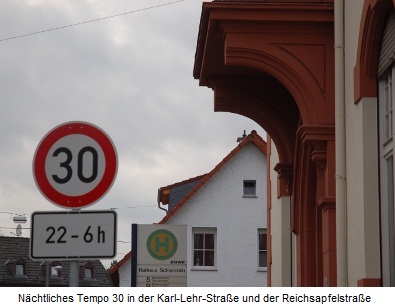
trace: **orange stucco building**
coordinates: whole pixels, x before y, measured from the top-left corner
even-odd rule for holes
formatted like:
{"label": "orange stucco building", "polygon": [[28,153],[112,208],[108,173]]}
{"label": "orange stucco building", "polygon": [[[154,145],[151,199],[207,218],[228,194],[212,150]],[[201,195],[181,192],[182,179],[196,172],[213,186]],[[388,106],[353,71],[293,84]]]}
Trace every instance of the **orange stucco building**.
{"label": "orange stucco building", "polygon": [[280,162],[274,167],[279,176],[278,196],[293,194],[292,212],[292,230],[297,236],[297,285],[322,285],[323,275],[332,275],[331,282],[336,280],[335,228],[330,226],[335,224],[335,202],[334,99],[333,1],[303,1],[303,3],[278,1],[263,2],[255,1],[215,1],[203,5],[194,72],[194,77],[200,79],[200,84],[214,89],[215,103],[215,110],[237,113],[253,119],[267,131],[277,148]]}
{"label": "orange stucco building", "polygon": [[[201,85],[213,89],[215,111],[233,112],[250,118],[260,124],[269,133],[268,158],[272,147],[277,158],[269,159],[269,170],[276,171],[276,180],[269,180],[269,191],[276,190],[276,194],[269,194],[268,211],[269,245],[272,254],[285,252],[291,255],[279,266],[291,273],[279,283],[272,282],[278,271],[268,266],[268,285],[303,286],[391,285],[393,281],[383,282],[383,271],[395,269],[393,241],[395,231],[390,229],[394,223],[393,198],[385,204],[380,196],[380,160],[378,156],[380,123],[375,118],[379,111],[378,76],[377,71],[380,67],[380,42],[384,39],[382,35],[388,16],[394,9],[394,0],[339,1],[327,0],[297,0],[239,1],[223,0],[203,3],[193,74]],[[289,219],[283,226],[293,235],[284,237],[288,248],[274,250],[274,222],[274,203],[287,199]],[[386,225],[385,243],[389,248],[380,247],[382,225]],[[383,207],[392,215],[391,222],[383,221]],[[393,193],[393,181],[391,176],[388,189]],[[359,169],[353,165],[359,160],[363,161]],[[367,97],[376,99],[374,104]],[[274,263],[273,257],[268,261]]]}

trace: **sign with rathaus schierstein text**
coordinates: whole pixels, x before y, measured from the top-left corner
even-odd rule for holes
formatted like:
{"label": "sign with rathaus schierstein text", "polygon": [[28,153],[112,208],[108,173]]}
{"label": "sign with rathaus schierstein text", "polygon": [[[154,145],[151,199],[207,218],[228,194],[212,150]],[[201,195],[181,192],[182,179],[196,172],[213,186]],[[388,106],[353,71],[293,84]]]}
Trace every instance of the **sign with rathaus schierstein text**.
{"label": "sign with rathaus schierstein text", "polygon": [[142,225],[132,224],[132,272],[131,285],[142,287],[181,287],[187,285],[187,227],[184,225]]}

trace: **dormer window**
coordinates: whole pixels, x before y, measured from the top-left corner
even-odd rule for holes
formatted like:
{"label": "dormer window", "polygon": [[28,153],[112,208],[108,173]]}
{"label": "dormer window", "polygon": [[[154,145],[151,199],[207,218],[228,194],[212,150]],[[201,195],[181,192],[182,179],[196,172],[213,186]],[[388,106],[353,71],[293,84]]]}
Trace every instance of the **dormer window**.
{"label": "dormer window", "polygon": [[61,273],[61,270],[57,270],[55,266],[51,266],[51,277],[60,277]]}
{"label": "dormer window", "polygon": [[15,275],[25,275],[25,265],[23,264],[16,264],[15,269]]}
{"label": "dormer window", "polygon": [[85,268],[85,272],[84,276],[85,275],[84,277],[89,279],[93,279],[93,268]]}
{"label": "dormer window", "polygon": [[6,265],[8,266],[10,273],[16,277],[25,277],[26,275],[26,261],[21,258],[17,259],[11,259],[6,261]]}
{"label": "dormer window", "polygon": [[62,267],[61,268],[61,263],[58,261],[53,261],[50,265],[51,278],[57,278],[61,277]]}
{"label": "dormer window", "polygon": [[81,263],[80,266],[80,277],[83,279],[94,279],[94,267],[92,263],[91,262],[87,262],[85,263]]}

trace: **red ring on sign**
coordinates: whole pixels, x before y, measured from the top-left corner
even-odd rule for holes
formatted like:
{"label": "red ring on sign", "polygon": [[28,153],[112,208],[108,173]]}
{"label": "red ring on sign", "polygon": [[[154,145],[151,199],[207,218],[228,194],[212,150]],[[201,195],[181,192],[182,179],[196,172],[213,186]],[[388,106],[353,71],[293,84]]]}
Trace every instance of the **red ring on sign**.
{"label": "red ring on sign", "polygon": [[[108,191],[112,185],[115,179],[117,171],[117,154],[114,146],[111,140],[104,132],[94,125],[84,122],[69,122],[56,127],[52,130],[42,139],[35,152],[33,163],[33,171],[36,183],[41,193],[51,202],[62,207],[76,209],[88,206],[102,198]],[[103,176],[99,183],[89,192],[82,195],[74,196],[65,195],[57,191],[51,184],[47,178],[45,170],[45,162],[49,151],[54,144],[62,138],[73,134],[81,134],[89,137],[96,141],[103,151],[106,165]]]}

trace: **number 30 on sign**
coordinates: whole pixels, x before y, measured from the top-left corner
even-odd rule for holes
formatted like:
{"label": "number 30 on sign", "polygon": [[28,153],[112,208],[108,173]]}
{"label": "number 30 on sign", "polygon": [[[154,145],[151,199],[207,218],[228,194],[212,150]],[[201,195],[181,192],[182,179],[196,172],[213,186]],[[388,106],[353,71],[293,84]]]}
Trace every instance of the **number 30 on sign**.
{"label": "number 30 on sign", "polygon": [[111,140],[104,131],[93,125],[85,122],[69,122],[56,127],[47,134],[41,141],[36,150],[33,163],[33,171],[36,184],[43,195],[50,201],[55,204],[65,208],[78,209],[92,204],[97,201],[106,194],[112,185],[115,179],[117,171],[117,155],[116,150]]}

